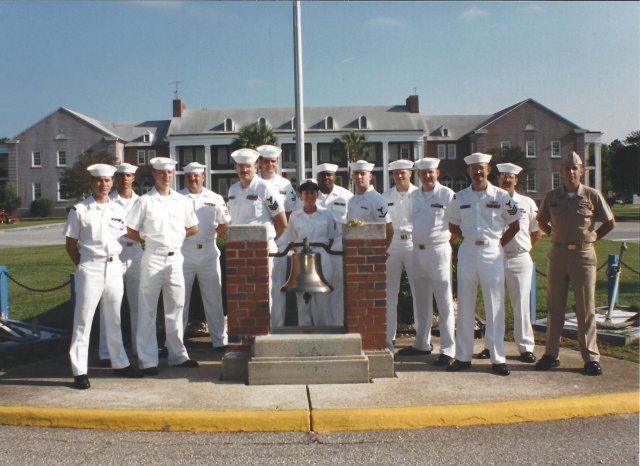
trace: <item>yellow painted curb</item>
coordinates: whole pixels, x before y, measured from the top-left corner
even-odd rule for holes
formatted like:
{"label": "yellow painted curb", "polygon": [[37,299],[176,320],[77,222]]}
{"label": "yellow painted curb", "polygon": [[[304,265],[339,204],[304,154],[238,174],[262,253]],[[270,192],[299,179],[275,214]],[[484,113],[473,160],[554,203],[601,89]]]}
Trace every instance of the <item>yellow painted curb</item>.
{"label": "yellow painted curb", "polygon": [[455,405],[446,405],[411,407],[358,409],[314,409],[311,413],[311,427],[313,431],[322,432],[360,430],[411,429],[434,427],[500,424],[535,421],[544,421],[618,414],[635,413],[639,411],[639,392],[617,394],[548,399]]}
{"label": "yellow painted curb", "polygon": [[310,428],[309,410],[263,411],[174,411],[126,410],[42,408],[0,406],[0,424],[28,426],[59,427],[114,430],[207,432],[280,431],[301,431],[308,432]]}

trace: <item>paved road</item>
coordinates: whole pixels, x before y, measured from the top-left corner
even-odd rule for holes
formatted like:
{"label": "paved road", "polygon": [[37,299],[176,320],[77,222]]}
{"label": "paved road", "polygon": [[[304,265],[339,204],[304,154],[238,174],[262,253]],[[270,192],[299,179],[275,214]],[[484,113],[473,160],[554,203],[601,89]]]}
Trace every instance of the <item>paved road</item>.
{"label": "paved road", "polygon": [[638,443],[638,414],[545,422],[473,427],[434,428],[430,429],[330,433],[206,433],[128,432],[50,428],[0,426],[0,463],[28,465],[35,464],[213,464],[236,465],[263,464],[476,464],[596,464],[637,465],[639,460]]}
{"label": "paved road", "polygon": [[623,241],[635,243],[640,243],[640,223],[634,222],[617,222],[615,228],[610,233],[605,236],[605,239],[617,241]]}

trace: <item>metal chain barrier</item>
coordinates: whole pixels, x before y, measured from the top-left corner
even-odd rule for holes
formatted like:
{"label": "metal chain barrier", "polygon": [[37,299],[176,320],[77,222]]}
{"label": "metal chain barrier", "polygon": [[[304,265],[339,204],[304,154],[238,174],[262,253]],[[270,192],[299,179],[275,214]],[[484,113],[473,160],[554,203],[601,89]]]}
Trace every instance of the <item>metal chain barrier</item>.
{"label": "metal chain barrier", "polygon": [[19,282],[7,272],[6,273],[7,277],[13,282],[17,285],[29,291],[43,293],[55,291],[64,287],[70,284],[70,280],[60,285],[53,288],[39,290],[41,289],[35,289],[23,284]]}
{"label": "metal chain barrier", "polygon": [[624,262],[621,262],[622,266],[626,267],[629,270],[634,273],[638,275],[640,275],[640,272],[635,270]]}
{"label": "metal chain barrier", "polygon": [[[548,276],[538,268],[536,266],[536,273],[545,278]],[[606,266],[607,266],[608,262],[605,261],[597,268],[596,272],[597,272],[601,270]],[[625,265],[624,262],[622,264],[626,266],[626,263]],[[627,268],[629,268],[628,265]]]}

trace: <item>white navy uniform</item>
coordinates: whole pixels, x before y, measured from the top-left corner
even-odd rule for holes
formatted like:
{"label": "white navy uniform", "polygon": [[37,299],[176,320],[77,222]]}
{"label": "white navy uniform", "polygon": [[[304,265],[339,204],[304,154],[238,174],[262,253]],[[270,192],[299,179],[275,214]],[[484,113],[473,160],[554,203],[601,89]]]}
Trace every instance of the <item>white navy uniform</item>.
{"label": "white navy uniform", "polygon": [[[347,220],[347,206],[349,199],[353,198],[353,193],[342,187],[335,185],[329,194],[324,194],[319,190],[316,205],[324,208],[331,212],[336,223],[337,238],[335,238],[331,248],[332,251],[342,251],[342,232]],[[336,325],[343,325],[344,320],[343,259],[343,255],[330,255],[329,258],[333,272],[333,290],[330,294],[330,299],[332,315],[332,322]]]}
{"label": "white navy uniform", "polygon": [[[414,310],[417,306],[415,292],[415,278],[413,256],[412,225],[409,220],[410,200],[411,193],[419,189],[411,183],[406,191],[401,192],[394,186],[382,194],[387,203],[390,217],[392,222],[394,233],[392,241],[387,251],[389,255],[386,262],[387,312],[387,346],[393,352],[393,342],[396,336],[398,295],[400,287],[400,281],[403,268],[405,268],[412,293]],[[426,350],[430,347],[422,348],[415,345],[416,349]]]}
{"label": "white navy uniform", "polygon": [[[122,262],[125,293],[128,302],[130,313],[131,351],[136,355],[136,342],[138,303],[138,299],[140,275],[140,266],[143,253],[143,250],[139,242],[129,238],[121,237],[122,252],[120,254],[120,261]],[[122,206],[124,210],[124,220],[132,208],[135,201],[139,196],[133,191],[130,199],[124,198],[115,191],[108,196],[114,202]],[[100,334],[99,355],[100,359],[109,359],[106,342],[106,335],[104,319],[103,305],[101,301],[100,326]]]}
{"label": "white navy uniform", "polygon": [[355,219],[365,222],[374,223],[390,223],[391,219],[388,212],[388,206],[386,200],[371,186],[362,194],[356,194],[348,201],[347,210],[347,221]]}
{"label": "white navy uniform", "polygon": [[88,366],[88,352],[92,321],[99,302],[102,301],[106,336],[106,344],[112,368],[119,369],[130,365],[123,345],[120,321],[120,308],[124,291],[122,278],[123,270],[119,257],[122,247],[118,239],[127,232],[122,207],[114,202],[98,203],[91,197],[75,205],[70,212],[62,235],[78,240],[80,260],[75,273],[75,299],[72,340],[69,354],[74,377],[87,374]]}
{"label": "white navy uniform", "polygon": [[520,229],[513,239],[503,246],[504,253],[505,283],[511,302],[514,314],[514,338],[520,353],[533,352],[534,346],[534,338],[530,315],[530,297],[533,268],[533,262],[529,253],[532,247],[530,234],[539,230],[536,218],[538,210],[536,203],[530,198],[515,192],[512,198],[522,215],[519,221]]}
{"label": "white navy uniform", "polygon": [[433,297],[435,297],[439,314],[440,348],[439,353],[455,358],[455,342],[454,338],[455,322],[452,293],[451,272],[451,262],[452,250],[449,242],[451,236],[446,219],[446,213],[455,193],[449,188],[436,182],[433,190],[428,192],[418,189],[412,192],[409,219],[413,225],[413,238],[414,280],[417,285],[414,289],[414,319],[416,327],[416,339],[414,348],[425,351],[430,349],[431,331],[433,316]]}
{"label": "white navy uniform", "polygon": [[521,215],[508,193],[504,190],[489,183],[484,191],[473,191],[471,186],[455,194],[448,210],[447,221],[461,228],[464,239],[459,249],[457,273],[458,311],[456,330],[456,359],[466,363],[472,360],[476,301],[478,281],[481,285],[486,319],[486,333],[492,364],[505,364],[504,343],[504,256],[500,240],[508,225],[519,219]]}
{"label": "white navy uniform", "polygon": [[172,190],[165,196],[160,195],[155,187],[146,194],[138,198],[127,218],[127,227],[137,231],[145,242],[145,249],[141,264],[137,342],[139,365],[141,369],[158,366],[158,350],[156,330],[156,320],[158,300],[161,290],[163,295],[168,361],[169,365],[178,365],[190,359],[183,342],[183,312],[185,297],[185,291],[181,248],[186,235],[186,229],[197,225],[198,221],[191,203],[183,196]]}
{"label": "white navy uniform", "polygon": [[182,247],[182,253],[184,258],[183,269],[185,284],[185,300],[183,316],[183,327],[186,331],[189,316],[190,300],[194,281],[196,276],[200,285],[200,289],[205,315],[213,346],[218,347],[226,345],[227,336],[225,329],[221,284],[220,252],[216,244],[216,228],[220,225],[229,223],[231,219],[224,199],[218,194],[203,187],[201,193],[193,194],[186,188],[180,191],[192,204],[198,220],[198,232],[184,240]]}
{"label": "white navy uniform", "polygon": [[[283,257],[276,257],[273,261],[273,269],[271,277],[272,284],[271,289],[272,310],[271,317],[274,326],[283,326],[286,313],[286,293],[280,290],[287,280],[286,272],[287,268],[287,256]],[[289,180],[275,173],[271,179],[264,179],[262,180],[276,188],[278,195],[277,199],[280,205],[284,205],[284,209],[285,213],[294,211],[299,207],[298,196],[295,190],[292,186]],[[276,242],[279,251],[283,251],[287,246],[286,235],[283,233]]]}
{"label": "white navy uniform", "polygon": [[[274,253],[279,250],[275,242],[276,232],[272,217],[285,212],[283,204],[278,201],[279,191],[258,176],[254,176],[247,188],[242,188],[240,182],[234,183],[229,190],[229,208],[232,224],[237,225],[266,225],[268,232],[269,252]],[[280,311],[280,304],[276,307],[272,297],[270,306],[270,327],[283,326],[284,317]],[[273,278],[273,258],[269,257],[269,275]],[[269,279],[270,296],[272,296],[273,280]]]}
{"label": "white navy uniform", "polygon": [[[311,242],[328,244],[329,240],[337,238],[338,234],[335,221],[332,214],[321,206],[313,214],[306,214],[303,209],[298,209],[291,214],[287,230],[286,238],[287,242],[302,242],[306,237]],[[311,293],[311,300],[306,304],[302,293],[297,293],[298,325],[302,326],[319,325],[343,325],[342,320],[334,323],[331,309],[331,298],[329,293]],[[312,251],[319,254],[321,270],[326,281],[333,286],[335,281],[331,262],[328,253],[322,248],[313,246]]]}

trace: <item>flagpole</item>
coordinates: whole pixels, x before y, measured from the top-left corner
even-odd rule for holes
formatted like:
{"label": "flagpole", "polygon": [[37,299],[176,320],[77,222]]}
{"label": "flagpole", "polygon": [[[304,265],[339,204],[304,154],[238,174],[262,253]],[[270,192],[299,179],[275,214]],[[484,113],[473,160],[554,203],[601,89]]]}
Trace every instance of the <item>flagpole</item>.
{"label": "flagpole", "polygon": [[296,168],[297,182],[298,187],[305,178],[305,153],[304,149],[305,145],[304,134],[304,114],[303,91],[302,51],[301,34],[301,9],[299,0],[293,0],[294,31],[294,62],[295,84],[295,127],[296,149],[296,158],[297,166]]}

